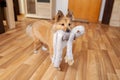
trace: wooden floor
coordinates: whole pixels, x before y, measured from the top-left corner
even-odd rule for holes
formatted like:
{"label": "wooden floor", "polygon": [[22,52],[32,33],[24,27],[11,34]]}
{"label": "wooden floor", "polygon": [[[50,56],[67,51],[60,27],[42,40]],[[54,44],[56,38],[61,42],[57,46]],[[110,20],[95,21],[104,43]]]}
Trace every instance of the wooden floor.
{"label": "wooden floor", "polygon": [[12,30],[10,30],[3,34],[0,34],[0,80],[120,80],[120,28],[106,26],[104,25],[90,23],[88,24],[77,22],[75,22],[75,25],[84,25],[86,29],[86,31],[84,35],[76,40],[74,45],[73,52],[75,62],[73,66],[69,66],[63,60],[61,65],[62,69],[62,71],[58,71],[52,67],[51,61],[49,55],[49,53],[44,51],[40,50],[38,54],[34,54],[33,51],[33,43],[31,39],[26,35],[25,30],[26,26],[30,23],[31,23],[37,20],[34,19],[21,19],[23,20],[19,20],[16,24],[17,28]]}

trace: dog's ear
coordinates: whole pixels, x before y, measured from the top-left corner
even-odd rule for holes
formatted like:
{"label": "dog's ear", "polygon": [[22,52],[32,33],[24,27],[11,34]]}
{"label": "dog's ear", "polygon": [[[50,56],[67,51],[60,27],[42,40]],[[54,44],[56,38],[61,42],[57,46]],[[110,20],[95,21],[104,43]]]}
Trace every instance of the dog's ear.
{"label": "dog's ear", "polygon": [[68,8],[68,12],[66,16],[66,17],[70,18],[72,21],[73,15],[73,14]]}
{"label": "dog's ear", "polygon": [[56,16],[55,17],[55,22],[58,22],[63,16],[64,18],[64,15],[61,10],[58,10],[58,12]]}

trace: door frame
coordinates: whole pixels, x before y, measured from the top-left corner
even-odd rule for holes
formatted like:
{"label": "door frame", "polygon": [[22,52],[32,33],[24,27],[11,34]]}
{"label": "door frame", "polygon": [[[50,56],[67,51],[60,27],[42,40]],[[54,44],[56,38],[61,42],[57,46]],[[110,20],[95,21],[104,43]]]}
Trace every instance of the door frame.
{"label": "door frame", "polygon": [[114,2],[114,0],[106,0],[104,11],[102,19],[102,23],[104,24],[108,24],[109,26],[111,15],[112,15],[112,11]]}

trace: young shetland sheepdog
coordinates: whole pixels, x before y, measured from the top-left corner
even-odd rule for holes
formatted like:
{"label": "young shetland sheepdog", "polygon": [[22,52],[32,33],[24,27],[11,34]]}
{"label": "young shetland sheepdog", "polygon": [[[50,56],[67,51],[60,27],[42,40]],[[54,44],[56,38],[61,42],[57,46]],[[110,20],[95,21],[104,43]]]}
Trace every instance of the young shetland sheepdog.
{"label": "young shetland sheepdog", "polygon": [[44,44],[45,46],[46,44],[49,50],[50,56],[51,58],[53,54],[53,36],[54,32],[56,32],[58,30],[62,30],[66,32],[70,32],[72,27],[73,27],[71,22],[72,20],[72,11],[71,13],[68,9],[68,12],[66,16],[63,15],[65,14],[61,13],[63,12],[59,10],[56,16],[55,15],[55,20],[54,24],[51,23],[47,21],[42,20],[35,22],[32,24],[28,26],[26,30],[29,35],[33,38],[34,44],[34,53],[37,53],[37,50]]}

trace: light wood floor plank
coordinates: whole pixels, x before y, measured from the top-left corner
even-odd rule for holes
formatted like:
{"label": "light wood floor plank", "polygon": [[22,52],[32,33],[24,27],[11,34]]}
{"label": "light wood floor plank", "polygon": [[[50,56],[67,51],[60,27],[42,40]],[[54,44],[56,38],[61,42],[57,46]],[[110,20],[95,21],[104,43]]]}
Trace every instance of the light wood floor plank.
{"label": "light wood floor plank", "polygon": [[[85,27],[85,34],[79,38],[75,40],[73,44],[73,48],[74,64],[70,66],[64,62],[64,58],[61,64],[62,71],[59,71],[54,68],[51,62],[51,60],[48,51],[44,51],[40,50],[38,54],[34,54],[33,51],[33,42],[31,38],[26,35],[25,30],[25,29],[29,23],[30,24],[35,21],[38,21],[38,19],[22,18],[20,18],[20,21],[16,22],[16,28],[8,31],[4,34],[0,34],[0,80],[120,80],[120,28],[118,27],[111,27],[107,25],[100,24],[94,23],[89,23],[89,24],[77,22],[72,22],[76,25],[84,25]],[[66,51],[64,49],[64,55],[62,56],[65,56]]]}

